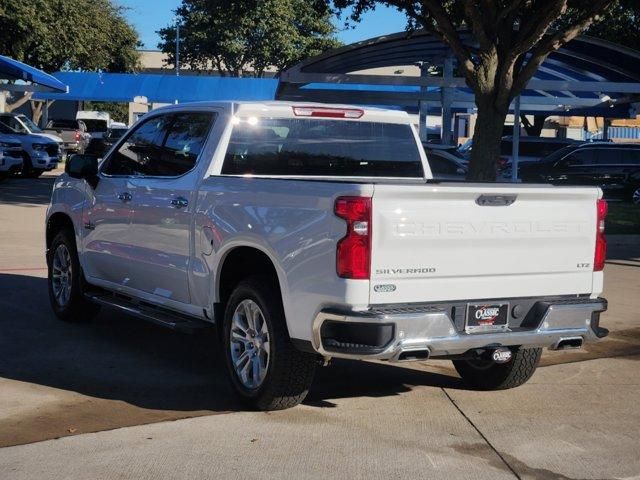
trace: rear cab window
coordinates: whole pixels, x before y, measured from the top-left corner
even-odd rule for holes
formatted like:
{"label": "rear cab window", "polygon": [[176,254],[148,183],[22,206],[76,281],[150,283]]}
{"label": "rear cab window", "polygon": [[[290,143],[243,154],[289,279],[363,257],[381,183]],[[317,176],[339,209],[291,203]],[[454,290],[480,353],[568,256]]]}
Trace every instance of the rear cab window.
{"label": "rear cab window", "polygon": [[339,120],[328,118],[301,118],[253,117],[249,120],[238,120],[233,127],[221,173],[227,175],[304,176],[345,177],[391,177],[424,178],[424,171],[418,145],[411,124],[364,121]]}

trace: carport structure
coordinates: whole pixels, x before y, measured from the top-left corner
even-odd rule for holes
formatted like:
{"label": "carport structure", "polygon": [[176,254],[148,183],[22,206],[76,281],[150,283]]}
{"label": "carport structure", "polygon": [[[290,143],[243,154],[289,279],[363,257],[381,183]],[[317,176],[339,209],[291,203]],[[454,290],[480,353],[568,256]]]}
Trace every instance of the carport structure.
{"label": "carport structure", "polygon": [[[473,93],[467,86],[464,78],[455,76],[456,60],[449,46],[425,31],[420,30],[410,33],[404,32],[378,37],[343,47],[306,60],[282,73],[276,97],[285,100],[391,106],[420,113],[420,130],[422,138],[426,138],[426,114],[437,111],[442,116],[441,142],[450,143],[452,136],[452,115],[456,112],[472,112],[476,106]],[[583,35],[550,55],[538,70],[521,95],[512,102],[511,110],[517,118],[520,113],[531,114],[596,116],[610,118],[634,118],[640,108],[640,98],[640,52],[602,40]],[[460,35],[464,43],[473,51],[475,42],[470,32],[462,31]],[[401,75],[407,67],[416,69],[414,76]],[[514,151],[517,147],[518,129],[514,129]],[[389,75],[394,69],[397,74]]]}
{"label": "carport structure", "polygon": [[0,55],[0,80],[13,81],[18,81],[18,83],[4,83],[0,84],[0,91],[21,92],[48,92],[65,93],[69,90],[66,85],[51,75],[26,64],[5,56]]}

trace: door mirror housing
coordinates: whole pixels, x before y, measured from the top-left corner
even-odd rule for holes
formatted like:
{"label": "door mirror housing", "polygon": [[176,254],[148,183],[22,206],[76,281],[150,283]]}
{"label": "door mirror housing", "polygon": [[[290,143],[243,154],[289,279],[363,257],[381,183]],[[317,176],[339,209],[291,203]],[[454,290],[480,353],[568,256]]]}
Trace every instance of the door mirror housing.
{"label": "door mirror housing", "polygon": [[84,154],[74,154],[66,162],[65,167],[65,171],[70,177],[85,180],[95,188],[97,184],[98,175],[98,158],[96,155]]}

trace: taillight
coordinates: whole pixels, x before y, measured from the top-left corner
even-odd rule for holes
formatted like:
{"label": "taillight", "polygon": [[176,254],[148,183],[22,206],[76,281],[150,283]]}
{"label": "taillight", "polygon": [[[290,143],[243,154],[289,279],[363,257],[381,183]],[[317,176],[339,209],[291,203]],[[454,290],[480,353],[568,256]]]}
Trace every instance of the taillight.
{"label": "taillight", "polygon": [[365,197],[340,197],[336,199],[334,210],[335,214],[347,222],[347,233],[338,243],[337,247],[336,264],[337,273],[341,278],[358,279],[370,279],[371,249],[371,198]]}
{"label": "taillight", "polygon": [[76,130],[75,135],[75,141],[78,142],[79,142],[81,137],[80,132]]}
{"label": "taillight", "polygon": [[603,199],[599,199],[597,202],[597,212],[596,235],[596,239],[594,263],[594,271],[602,271],[605,265],[607,245],[605,235],[605,221],[608,210],[607,202]]}

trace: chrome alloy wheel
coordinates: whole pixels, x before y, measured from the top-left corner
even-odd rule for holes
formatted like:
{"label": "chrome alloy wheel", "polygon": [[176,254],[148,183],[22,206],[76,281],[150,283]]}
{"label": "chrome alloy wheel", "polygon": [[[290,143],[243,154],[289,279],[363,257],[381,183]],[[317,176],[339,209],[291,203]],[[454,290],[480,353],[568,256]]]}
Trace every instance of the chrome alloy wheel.
{"label": "chrome alloy wheel", "polygon": [[632,197],[632,202],[637,205],[640,205],[640,187],[633,192]]}
{"label": "chrome alloy wheel", "polygon": [[66,245],[60,244],[56,249],[53,256],[52,267],[52,288],[55,299],[59,306],[64,307],[68,304],[71,296],[72,278],[72,265],[71,256]]}
{"label": "chrome alloy wheel", "polygon": [[232,363],[238,379],[245,388],[253,390],[259,388],[264,380],[269,366],[270,350],[270,336],[265,318],[258,304],[252,300],[246,299],[238,304],[231,320],[230,339],[230,351]]}

